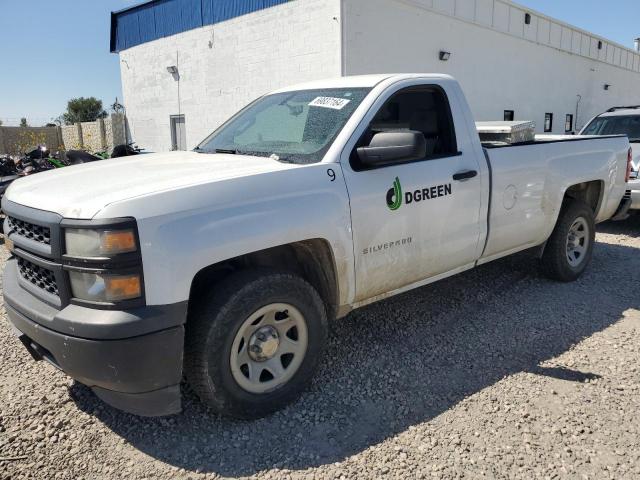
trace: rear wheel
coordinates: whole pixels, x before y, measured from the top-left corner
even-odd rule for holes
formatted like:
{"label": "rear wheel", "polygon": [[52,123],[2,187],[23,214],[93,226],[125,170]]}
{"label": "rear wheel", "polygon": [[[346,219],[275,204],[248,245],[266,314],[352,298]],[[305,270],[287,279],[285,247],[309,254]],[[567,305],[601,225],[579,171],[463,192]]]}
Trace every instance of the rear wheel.
{"label": "rear wheel", "polygon": [[189,383],[203,401],[220,413],[243,418],[259,418],[283,407],[298,397],[311,380],[324,346],[327,334],[327,320],[324,306],[316,290],[304,280],[296,275],[268,270],[253,270],[235,274],[214,287],[212,296],[200,299],[189,318],[185,351],[185,373]]}
{"label": "rear wheel", "polygon": [[546,275],[553,279],[565,282],[573,281],[580,277],[588,265],[591,259],[595,240],[595,226],[594,215],[590,207],[583,202],[576,200],[567,200],[564,204],[553,232],[546,245],[542,259],[542,267]]}

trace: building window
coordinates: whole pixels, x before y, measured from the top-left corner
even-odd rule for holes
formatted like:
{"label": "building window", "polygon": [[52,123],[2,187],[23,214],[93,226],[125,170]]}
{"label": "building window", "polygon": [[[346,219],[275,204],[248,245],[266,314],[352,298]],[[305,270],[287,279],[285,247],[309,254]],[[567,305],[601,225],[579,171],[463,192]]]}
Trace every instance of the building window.
{"label": "building window", "polygon": [[172,144],[172,150],[186,150],[186,140],[185,119],[184,115],[171,115],[170,118],[171,140]]}
{"label": "building window", "polygon": [[513,110],[504,110],[504,121],[514,121],[515,116]]}
{"label": "building window", "polygon": [[530,25],[531,23],[531,15],[530,13],[526,13],[525,16],[525,23],[526,25]]}
{"label": "building window", "polygon": [[544,130],[544,132],[549,133],[547,132],[552,132],[553,128],[553,113],[545,113]]}
{"label": "building window", "polygon": [[572,132],[573,130],[573,116],[572,114],[568,114],[566,115],[565,126],[565,133]]}

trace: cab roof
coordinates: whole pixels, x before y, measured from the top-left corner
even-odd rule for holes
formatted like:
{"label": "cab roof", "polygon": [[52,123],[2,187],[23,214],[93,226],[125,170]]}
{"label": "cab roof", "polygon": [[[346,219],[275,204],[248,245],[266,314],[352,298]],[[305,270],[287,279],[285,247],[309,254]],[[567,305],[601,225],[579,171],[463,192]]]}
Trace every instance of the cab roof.
{"label": "cab roof", "polygon": [[633,115],[640,115],[640,105],[638,106],[629,106],[613,107],[608,110],[600,115],[598,116],[601,117],[626,116]]}
{"label": "cab roof", "polygon": [[389,80],[398,81],[417,78],[440,80],[446,79],[450,81],[453,77],[443,74],[403,73],[405,74],[379,74],[339,77],[309,82],[286,87],[276,90],[272,94],[292,91],[337,88],[372,88],[384,81]]}

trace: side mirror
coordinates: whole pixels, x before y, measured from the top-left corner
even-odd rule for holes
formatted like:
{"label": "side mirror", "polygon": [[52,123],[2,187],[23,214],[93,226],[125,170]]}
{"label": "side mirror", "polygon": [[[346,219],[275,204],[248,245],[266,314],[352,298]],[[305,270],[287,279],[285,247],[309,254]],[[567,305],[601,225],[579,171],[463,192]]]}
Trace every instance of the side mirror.
{"label": "side mirror", "polygon": [[406,130],[381,132],[374,135],[369,145],[357,148],[357,154],[363,165],[372,166],[377,166],[395,162],[418,160],[426,157],[426,139],[420,131]]}

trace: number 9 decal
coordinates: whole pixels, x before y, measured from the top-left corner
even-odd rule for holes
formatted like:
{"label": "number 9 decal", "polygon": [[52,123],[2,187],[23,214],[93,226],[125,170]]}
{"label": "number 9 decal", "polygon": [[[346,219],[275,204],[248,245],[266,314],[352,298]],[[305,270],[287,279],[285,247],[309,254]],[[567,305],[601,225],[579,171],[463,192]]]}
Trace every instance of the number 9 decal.
{"label": "number 9 decal", "polygon": [[331,178],[331,182],[334,182],[336,179],[336,174],[334,170],[330,168],[327,171],[327,175]]}

